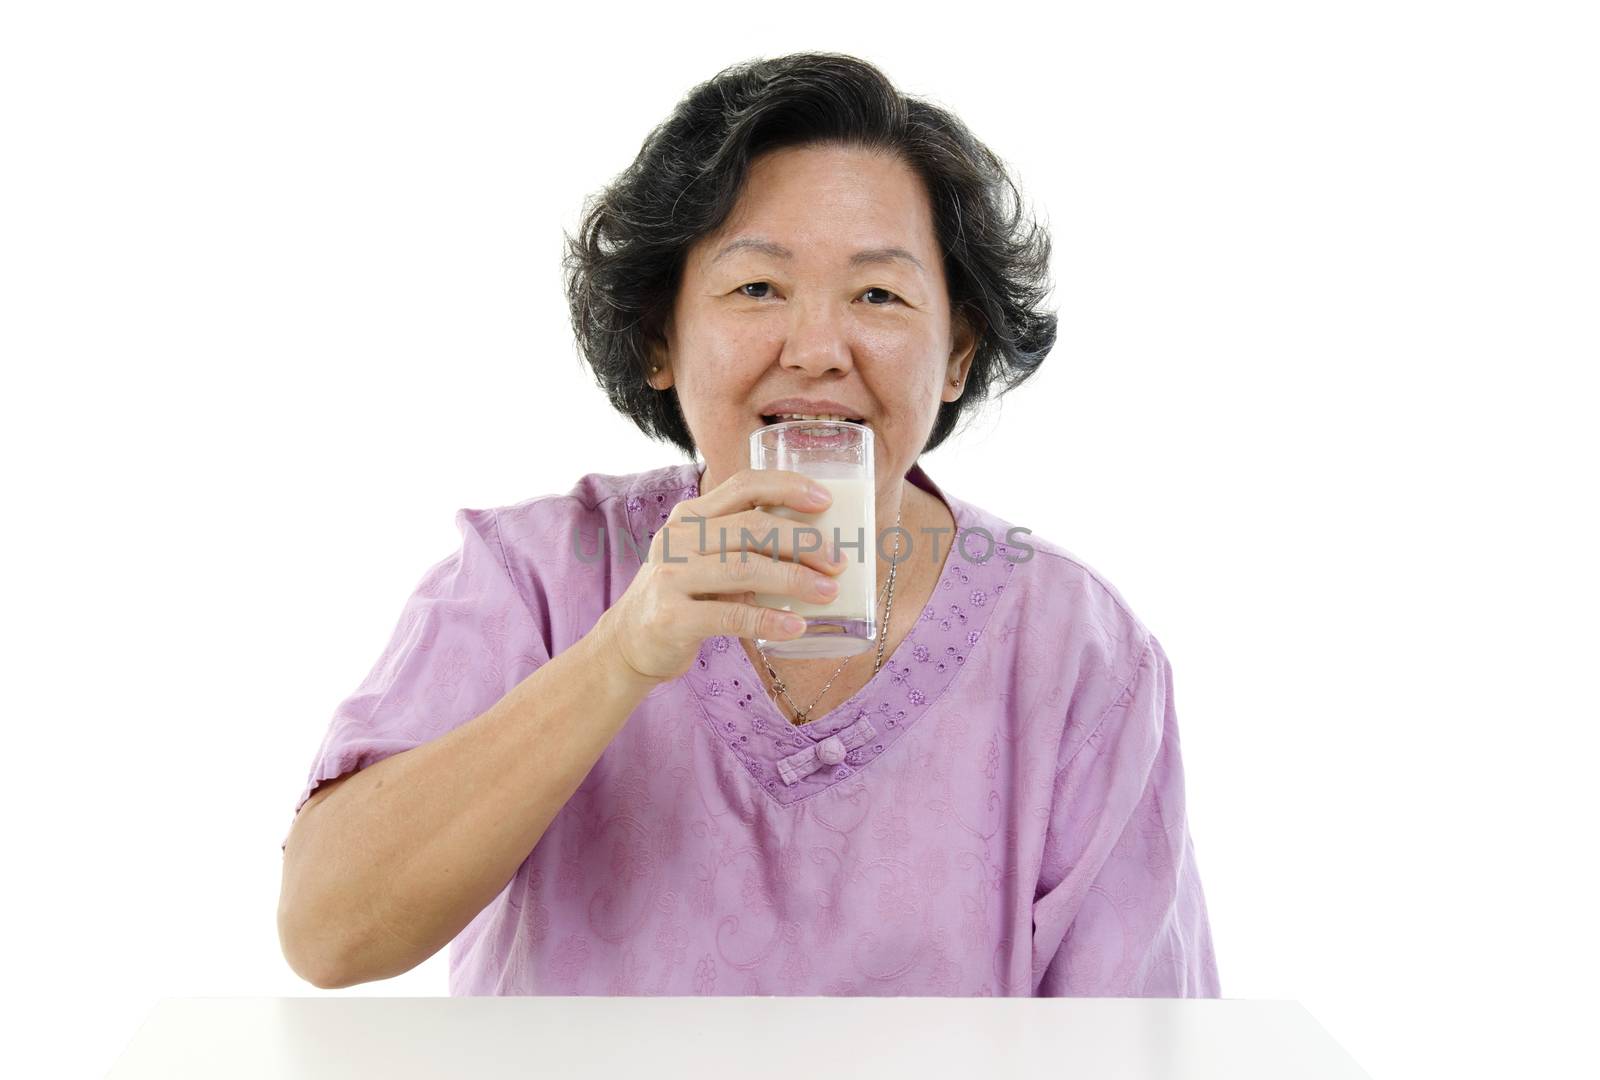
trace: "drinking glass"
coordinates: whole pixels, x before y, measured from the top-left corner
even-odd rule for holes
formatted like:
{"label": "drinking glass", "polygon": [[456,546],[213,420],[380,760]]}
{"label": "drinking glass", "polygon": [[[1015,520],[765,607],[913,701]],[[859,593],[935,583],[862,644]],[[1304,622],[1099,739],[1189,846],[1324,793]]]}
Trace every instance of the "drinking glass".
{"label": "drinking glass", "polygon": [[836,543],[847,562],[845,568],[834,576],[840,590],[830,602],[818,603],[783,594],[754,594],[756,604],[800,614],[808,624],[802,637],[779,640],[756,639],[760,647],[773,657],[844,657],[863,652],[874,645],[879,628],[876,619],[877,540],[875,526],[874,435],[868,426],[851,422],[795,420],[760,427],[750,435],[750,464],[754,469],[773,468],[800,472],[831,492],[832,500],[821,512],[805,513],[786,506],[759,507],[774,515],[795,520],[795,550],[821,550],[831,554]]}

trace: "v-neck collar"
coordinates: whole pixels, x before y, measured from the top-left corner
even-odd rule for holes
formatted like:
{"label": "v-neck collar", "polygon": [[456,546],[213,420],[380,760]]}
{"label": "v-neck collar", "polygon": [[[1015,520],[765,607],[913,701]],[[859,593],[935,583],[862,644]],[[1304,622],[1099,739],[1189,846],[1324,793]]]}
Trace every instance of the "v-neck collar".
{"label": "v-neck collar", "polygon": [[[1014,554],[992,517],[941,490],[917,463],[906,478],[947,504],[957,528],[937,582],[915,625],[858,693],[815,720],[795,727],[778,709],[737,638],[721,634],[704,640],[695,663],[680,679],[689,689],[714,735],[764,791],[780,805],[790,805],[836,785],[863,770],[892,747],[950,686],[982,641],[984,631],[1015,567]],[[630,526],[644,551],[676,501],[698,496],[703,465],[689,463],[649,473],[626,501]]]}

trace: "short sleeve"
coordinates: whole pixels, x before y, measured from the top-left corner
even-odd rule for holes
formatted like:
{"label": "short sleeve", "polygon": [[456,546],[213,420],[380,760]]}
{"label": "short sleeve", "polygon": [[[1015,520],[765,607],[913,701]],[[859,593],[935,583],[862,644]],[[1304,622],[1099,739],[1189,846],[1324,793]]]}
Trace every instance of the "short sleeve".
{"label": "short sleeve", "polygon": [[1033,974],[1036,996],[1159,997],[1221,997],[1208,917],[1186,815],[1184,779],[1170,665],[1158,641],[1149,635],[1137,664],[1091,731],[1058,763],[1040,878],[1033,906]]}
{"label": "short sleeve", "polygon": [[462,540],[460,548],[428,569],[404,605],[387,645],[361,684],[337,706],[293,812],[295,816],[320,784],[437,738],[482,714],[550,657],[542,629],[549,621],[537,617],[529,599],[536,591],[520,589],[508,568],[494,510],[460,509],[454,519]]}

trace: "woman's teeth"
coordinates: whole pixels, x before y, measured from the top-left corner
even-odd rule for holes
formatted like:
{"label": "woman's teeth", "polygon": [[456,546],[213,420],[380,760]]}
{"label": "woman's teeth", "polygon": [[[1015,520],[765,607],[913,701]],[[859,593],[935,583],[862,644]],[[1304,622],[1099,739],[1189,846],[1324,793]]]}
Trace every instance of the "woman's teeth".
{"label": "woman's teeth", "polygon": [[777,421],[804,420],[841,421],[860,423],[861,419],[834,414],[776,414],[772,419]]}

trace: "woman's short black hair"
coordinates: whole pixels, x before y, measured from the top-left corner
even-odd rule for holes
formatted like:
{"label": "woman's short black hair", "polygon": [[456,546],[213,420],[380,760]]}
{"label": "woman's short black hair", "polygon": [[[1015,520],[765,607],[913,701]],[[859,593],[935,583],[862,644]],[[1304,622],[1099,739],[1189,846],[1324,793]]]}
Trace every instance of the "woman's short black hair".
{"label": "woman's short black hair", "polygon": [[581,354],[613,405],[650,437],[669,440],[692,458],[696,450],[673,388],[660,392],[647,384],[652,343],[662,343],[689,247],[721,227],[736,203],[750,164],[760,153],[785,147],[832,143],[897,152],[925,181],[944,262],[952,319],[964,317],[980,335],[961,399],[941,404],[923,453],[935,448],[997,388],[1002,395],[1034,374],[1055,342],[1057,318],[1041,306],[1048,287],[1049,232],[1024,213],[1020,194],[1001,161],[946,109],[900,93],[877,67],[851,55],[811,52],[740,62],[692,89],[668,117],[649,134],[633,163],[602,191],[586,200],[578,236],[565,235],[564,279],[571,319]]}

